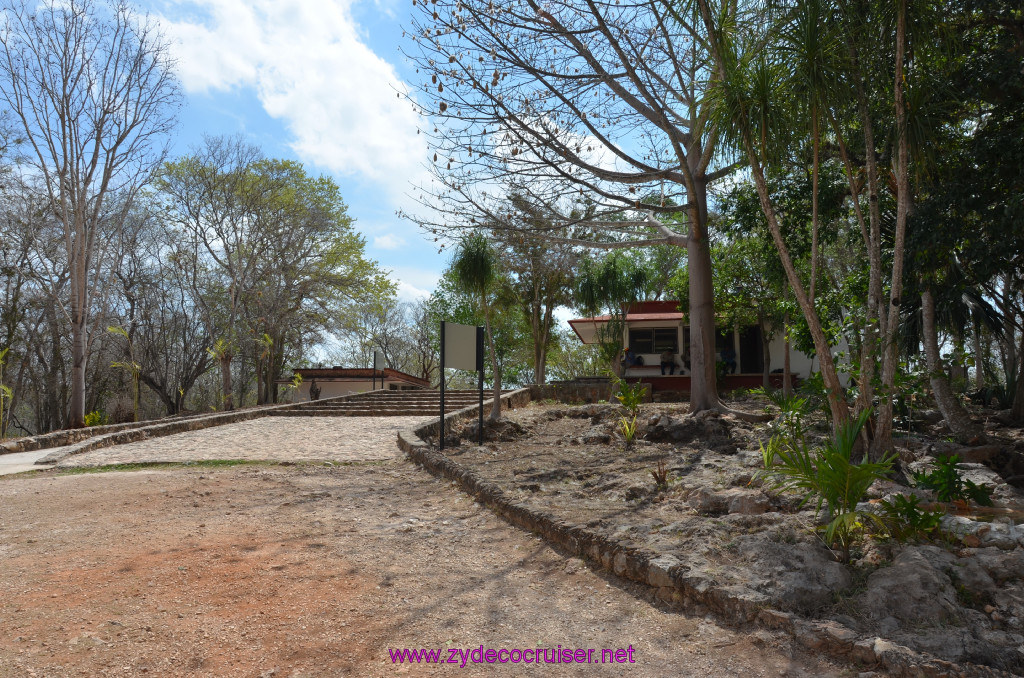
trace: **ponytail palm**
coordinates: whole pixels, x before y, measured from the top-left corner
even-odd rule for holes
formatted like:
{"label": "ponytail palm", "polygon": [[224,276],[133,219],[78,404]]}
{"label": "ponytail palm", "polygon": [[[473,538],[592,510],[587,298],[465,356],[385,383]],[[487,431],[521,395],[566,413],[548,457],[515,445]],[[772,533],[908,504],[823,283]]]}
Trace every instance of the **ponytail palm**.
{"label": "ponytail palm", "polygon": [[478,299],[485,319],[485,326],[493,378],[493,403],[489,418],[494,421],[500,417],[501,407],[501,377],[498,366],[493,337],[489,298],[497,278],[498,264],[495,252],[485,237],[480,232],[475,232],[462,239],[457,248],[451,266],[457,284],[462,291]]}

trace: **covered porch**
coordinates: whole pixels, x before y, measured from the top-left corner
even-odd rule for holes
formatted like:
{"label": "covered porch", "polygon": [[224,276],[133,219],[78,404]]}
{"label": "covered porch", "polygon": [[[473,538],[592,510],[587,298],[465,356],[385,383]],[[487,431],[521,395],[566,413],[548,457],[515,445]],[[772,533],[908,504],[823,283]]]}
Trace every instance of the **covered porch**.
{"label": "covered porch", "polygon": [[[622,317],[622,346],[631,348],[644,364],[625,368],[620,374],[628,382],[650,383],[653,391],[671,391],[690,392],[690,329],[676,301],[647,301],[628,306]],[[716,332],[715,361],[735,362],[734,369],[720,380],[719,386],[724,391],[742,388],[754,388],[763,385],[766,359],[770,368],[780,369],[778,373],[769,374],[769,384],[781,389],[783,377],[781,370],[784,347],[779,337],[766,347],[765,338],[757,325],[732,328],[719,328]],[[579,339],[586,344],[598,343],[607,337],[613,319],[607,315],[588,318],[576,318],[568,321]],[[675,374],[662,373],[662,355],[671,354]],[[791,370],[795,378],[806,359],[799,360],[794,352]]]}

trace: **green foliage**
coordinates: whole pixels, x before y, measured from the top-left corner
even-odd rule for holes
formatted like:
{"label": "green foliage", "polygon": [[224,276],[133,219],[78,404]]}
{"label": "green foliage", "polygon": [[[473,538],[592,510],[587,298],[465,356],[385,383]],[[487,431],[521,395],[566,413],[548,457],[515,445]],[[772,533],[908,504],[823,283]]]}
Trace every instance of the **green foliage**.
{"label": "green foliage", "polygon": [[602,360],[608,365],[614,365],[622,350],[623,318],[623,307],[644,297],[650,278],[650,272],[636,260],[617,250],[599,260],[583,259],[580,263],[573,296],[577,307],[588,316],[595,316],[603,310],[610,316],[609,322],[598,330],[598,339],[601,349]]}
{"label": "green foliage", "polygon": [[851,456],[861,430],[870,415],[870,411],[865,411],[856,419],[841,426],[832,439],[819,449],[813,449],[803,440],[789,442],[784,436],[774,436],[761,448],[768,485],[775,489],[803,494],[800,506],[815,500],[817,512],[823,510],[827,523],[823,529],[826,545],[838,545],[841,559],[845,562],[849,560],[849,551],[853,541],[864,528],[867,522],[875,519],[871,514],[857,510],[857,504],[862,501],[870,485],[877,479],[884,477],[891,469],[894,456],[890,456],[877,463],[866,461],[856,464],[852,463]]}
{"label": "green foliage", "polygon": [[123,369],[130,374],[132,382],[133,408],[133,421],[139,421],[140,390],[140,379],[142,370],[142,366],[134,360],[134,349],[131,337],[125,329],[119,326],[108,326],[108,332],[123,337],[126,343],[129,360],[125,361],[117,361],[112,363],[111,367]]}
{"label": "green foliage", "polygon": [[958,501],[972,501],[982,506],[992,506],[991,494],[992,490],[989,486],[976,484],[968,479],[963,478],[957,465],[959,461],[959,455],[937,457],[936,462],[936,468],[929,472],[917,472],[913,474],[917,486],[935,491],[937,500],[945,502]]}
{"label": "green foliage", "polygon": [[919,498],[915,496],[910,496],[899,494],[892,501],[883,500],[880,504],[884,515],[883,519],[886,528],[892,538],[901,543],[908,541],[928,539],[937,533],[940,527],[943,513],[934,511],[922,510],[919,506]]}
{"label": "green foliage", "polygon": [[622,434],[627,446],[631,446],[634,442],[638,426],[637,418],[635,415],[630,418],[622,417],[619,424],[619,429]]}
{"label": "green foliage", "polygon": [[86,414],[84,418],[85,427],[102,426],[108,424],[108,417],[102,410],[96,410]]}
{"label": "green foliage", "polygon": [[301,373],[296,372],[290,382],[286,387],[286,391],[297,391],[302,384],[303,380]]}
{"label": "green foliage", "polygon": [[788,396],[781,390],[766,389],[761,387],[750,390],[751,394],[764,396],[780,410],[779,415],[769,424],[773,437],[779,436],[788,447],[795,447],[806,444],[807,427],[804,420],[813,410],[810,398],[794,394]]}
{"label": "green foliage", "polygon": [[802,380],[797,390],[807,398],[807,402],[810,410],[816,410],[821,412],[827,416],[830,416],[830,411],[828,403],[828,393],[824,383],[824,379],[821,372],[811,372],[806,379]]}
{"label": "green foliage", "polygon": [[497,276],[497,270],[498,266],[495,253],[484,235],[477,231],[461,239],[451,264],[451,268],[454,274],[454,280],[464,292],[482,297],[486,296]]}
{"label": "green foliage", "polygon": [[646,385],[640,382],[631,384],[617,377],[613,377],[613,385],[617,390],[615,397],[631,416],[635,419],[646,394]]}
{"label": "green foliage", "polygon": [[908,363],[901,363],[896,371],[894,383],[895,397],[894,410],[900,417],[904,426],[908,431],[912,426],[914,410],[927,392],[928,386],[928,380],[927,375],[923,369],[911,367]]}

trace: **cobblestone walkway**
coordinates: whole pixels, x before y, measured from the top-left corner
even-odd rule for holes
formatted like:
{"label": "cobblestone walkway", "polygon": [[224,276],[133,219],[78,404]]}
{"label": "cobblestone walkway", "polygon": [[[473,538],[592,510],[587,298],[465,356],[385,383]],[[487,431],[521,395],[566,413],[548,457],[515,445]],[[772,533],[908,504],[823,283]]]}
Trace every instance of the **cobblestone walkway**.
{"label": "cobblestone walkway", "polygon": [[395,444],[398,430],[415,426],[430,419],[419,417],[313,417],[291,418],[267,417],[250,421],[224,425],[96,450],[67,458],[59,463],[59,467],[90,467],[114,464],[197,461],[204,460],[338,461],[342,462],[393,459],[403,455]]}

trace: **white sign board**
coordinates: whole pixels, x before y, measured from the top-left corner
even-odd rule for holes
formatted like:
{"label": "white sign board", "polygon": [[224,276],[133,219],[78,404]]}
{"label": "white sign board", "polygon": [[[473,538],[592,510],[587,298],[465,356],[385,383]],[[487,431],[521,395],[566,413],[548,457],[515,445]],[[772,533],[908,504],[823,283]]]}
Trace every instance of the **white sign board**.
{"label": "white sign board", "polygon": [[374,351],[374,362],[373,369],[377,370],[386,369],[386,362],[383,354],[377,351]]}
{"label": "white sign board", "polygon": [[446,322],[443,326],[445,335],[443,340],[445,348],[444,355],[444,367],[451,368],[473,371],[477,370],[477,327]]}

